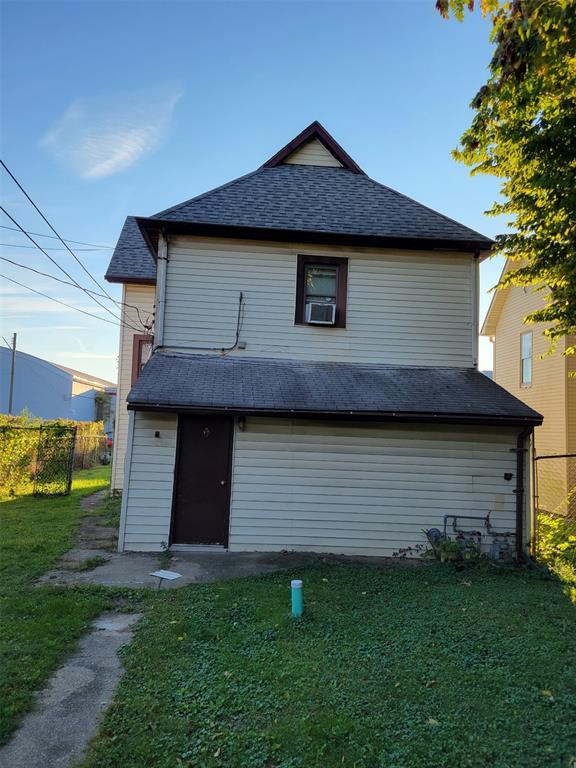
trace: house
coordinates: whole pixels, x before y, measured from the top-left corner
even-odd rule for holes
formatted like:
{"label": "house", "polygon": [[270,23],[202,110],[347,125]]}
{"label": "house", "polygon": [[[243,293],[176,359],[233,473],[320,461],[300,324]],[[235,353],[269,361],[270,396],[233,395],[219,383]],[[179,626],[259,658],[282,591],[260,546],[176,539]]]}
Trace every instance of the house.
{"label": "house", "polygon": [[[24,410],[37,417],[48,419],[72,419],[78,421],[97,421],[105,418],[115,407],[115,385],[111,382],[89,374],[65,367],[17,350],[15,357],[12,414],[19,414]],[[0,347],[0,412],[9,413],[9,384],[12,359],[12,351],[5,347]]]}
{"label": "house", "polygon": [[[114,485],[123,489],[119,549],[149,551],[209,547],[241,551],[291,550],[386,556],[424,542],[422,529],[478,531],[486,548],[505,540],[521,554],[530,536],[528,440],[542,417],[477,370],[478,267],[491,246],[491,240],[371,179],[319,123],[313,123],[255,171],[153,216],[127,218],[107,272],[107,280],[123,284],[125,320],[142,320],[142,333],[122,329]],[[153,340],[145,332],[145,324],[154,316]]]}
{"label": "house", "polygon": [[[576,337],[567,336],[559,340],[552,352],[549,340],[544,334],[546,327],[545,323],[527,324],[523,321],[527,315],[544,306],[545,290],[536,290],[532,287],[508,286],[494,293],[481,331],[482,335],[490,337],[494,344],[494,380],[544,416],[544,423],[535,429],[534,444],[536,456],[556,456],[564,458],[537,459],[537,493],[539,510],[564,514],[569,508],[576,513],[576,497],[569,503],[576,487],[576,459],[565,458],[567,454],[576,454],[576,356],[564,354],[565,350],[576,343]],[[510,263],[506,263],[505,272],[514,266]]]}

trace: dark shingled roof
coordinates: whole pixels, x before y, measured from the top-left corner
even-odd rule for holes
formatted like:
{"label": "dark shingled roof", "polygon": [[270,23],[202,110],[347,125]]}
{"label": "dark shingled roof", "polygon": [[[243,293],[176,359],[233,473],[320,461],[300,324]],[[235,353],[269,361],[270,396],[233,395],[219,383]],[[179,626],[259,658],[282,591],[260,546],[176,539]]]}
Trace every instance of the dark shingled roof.
{"label": "dark shingled roof", "polygon": [[361,174],[341,168],[285,164],[272,168],[262,168],[212,191],[160,213],[153,217],[172,221],[313,232],[347,235],[406,238],[471,240],[486,247],[490,242],[486,237]]}
{"label": "dark shingled roof", "polygon": [[181,409],[309,415],[316,413],[340,415],[413,416],[422,420],[453,421],[480,421],[541,423],[541,416],[475,369],[394,366],[307,361],[156,352],[145,366],[128,396],[129,408],[150,407]]}
{"label": "dark shingled roof", "polygon": [[128,217],[123,227],[106,273],[105,278],[110,281],[126,281],[148,283],[156,283],[156,263],[134,217]]}
{"label": "dark shingled roof", "polygon": [[[167,222],[264,230],[270,230],[270,240],[278,231],[317,235],[415,241],[424,240],[428,249],[432,240],[444,246],[489,249],[493,241],[479,233],[363,175],[343,168],[285,164],[272,168],[265,167],[155,215],[148,222],[158,219]],[[135,219],[128,218],[121,234],[106,276],[110,280],[145,278],[154,279],[155,267],[144,239],[137,229]]]}

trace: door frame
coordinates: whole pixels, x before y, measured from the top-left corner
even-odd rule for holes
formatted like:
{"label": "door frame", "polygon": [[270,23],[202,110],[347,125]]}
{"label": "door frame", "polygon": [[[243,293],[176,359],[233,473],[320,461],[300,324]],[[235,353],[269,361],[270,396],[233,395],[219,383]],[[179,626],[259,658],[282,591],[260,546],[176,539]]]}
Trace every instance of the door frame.
{"label": "door frame", "polygon": [[[176,507],[176,496],[178,485],[178,475],[180,455],[182,449],[181,432],[181,426],[182,418],[188,416],[194,416],[199,418],[206,414],[182,413],[178,413],[177,422],[177,430],[171,508],[170,527],[168,541],[169,549],[173,544],[173,532]],[[227,550],[229,546],[230,532],[233,465],[234,448],[236,425],[236,418],[228,414],[213,414],[207,414],[207,417],[216,416],[229,419],[230,425],[230,435],[228,455],[229,476],[227,499],[228,503],[227,510],[227,524],[224,543],[222,543],[222,547]],[[197,545],[191,544],[190,546],[206,547],[206,549],[212,549],[220,545]],[[187,546],[180,544],[176,544],[176,546]]]}

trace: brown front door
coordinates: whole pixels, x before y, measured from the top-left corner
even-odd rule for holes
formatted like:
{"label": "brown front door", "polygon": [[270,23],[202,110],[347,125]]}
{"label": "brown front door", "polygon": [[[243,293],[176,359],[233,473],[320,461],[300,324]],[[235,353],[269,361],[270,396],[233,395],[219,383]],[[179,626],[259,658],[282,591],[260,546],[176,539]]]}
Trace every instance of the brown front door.
{"label": "brown front door", "polygon": [[176,471],[171,542],[175,544],[221,544],[227,546],[228,538],[232,435],[233,431],[233,419],[229,417],[211,416],[179,416],[179,446]]}

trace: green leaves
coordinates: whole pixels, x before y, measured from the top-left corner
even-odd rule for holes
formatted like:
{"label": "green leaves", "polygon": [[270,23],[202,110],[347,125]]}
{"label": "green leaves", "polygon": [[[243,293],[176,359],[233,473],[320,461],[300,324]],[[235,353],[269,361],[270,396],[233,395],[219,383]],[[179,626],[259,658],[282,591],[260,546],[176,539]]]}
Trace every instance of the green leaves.
{"label": "green leaves", "polygon": [[[494,251],[518,265],[516,269],[508,271],[501,285],[518,284],[550,287],[544,308],[528,316],[528,322],[546,322],[550,326],[547,334],[552,341],[576,331],[576,0],[517,0],[505,3],[490,0],[481,4],[482,12],[491,17],[494,48],[488,81],[470,103],[476,112],[471,125],[461,138],[459,147],[452,153],[456,160],[469,166],[472,173],[493,175],[503,180],[501,191],[506,202],[497,202],[488,213],[493,215],[505,214],[511,218],[511,233],[499,236]],[[468,5],[462,0],[448,0],[436,4],[442,16],[452,15],[461,20]]]}

